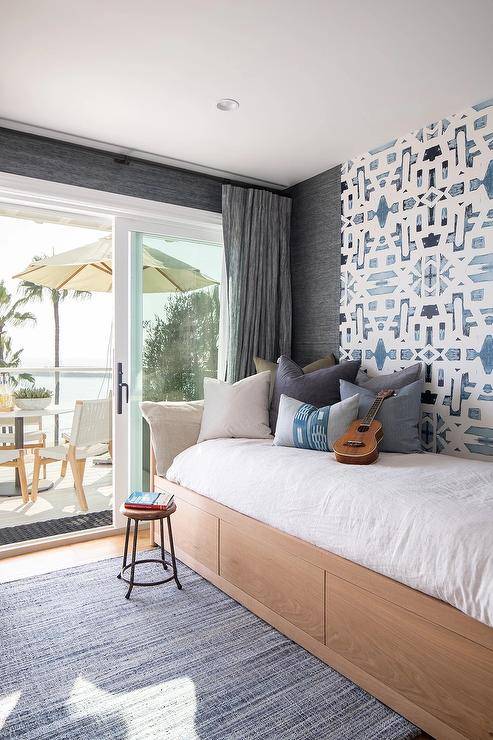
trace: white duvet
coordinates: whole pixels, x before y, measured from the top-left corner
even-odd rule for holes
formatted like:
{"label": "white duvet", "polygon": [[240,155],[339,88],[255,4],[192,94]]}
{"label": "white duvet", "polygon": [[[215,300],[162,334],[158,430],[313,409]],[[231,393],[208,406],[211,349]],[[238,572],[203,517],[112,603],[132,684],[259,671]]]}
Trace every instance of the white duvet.
{"label": "white duvet", "polygon": [[176,457],[167,474],[168,479],[279,529],[449,603],[477,620],[493,626],[493,464],[432,454],[382,454],[375,464],[368,466],[353,466],[338,464],[331,453],[273,446],[271,440],[220,439],[207,441],[186,450]]}

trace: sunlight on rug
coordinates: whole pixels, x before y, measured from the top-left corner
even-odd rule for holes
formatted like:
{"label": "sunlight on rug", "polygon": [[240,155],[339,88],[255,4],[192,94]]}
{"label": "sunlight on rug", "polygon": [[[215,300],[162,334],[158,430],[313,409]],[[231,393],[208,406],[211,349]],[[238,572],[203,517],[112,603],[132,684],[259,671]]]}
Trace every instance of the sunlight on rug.
{"label": "sunlight on rug", "polygon": [[[116,578],[121,559],[111,559],[0,585],[0,633],[2,637],[2,707],[5,736],[33,740],[75,739],[87,740],[163,738],[176,740],[405,740],[420,735],[417,728],[288,639],[180,563],[181,592],[173,584],[147,589],[135,588],[129,602],[124,597],[126,586]],[[155,565],[148,565],[138,573],[143,580],[156,576]]]}

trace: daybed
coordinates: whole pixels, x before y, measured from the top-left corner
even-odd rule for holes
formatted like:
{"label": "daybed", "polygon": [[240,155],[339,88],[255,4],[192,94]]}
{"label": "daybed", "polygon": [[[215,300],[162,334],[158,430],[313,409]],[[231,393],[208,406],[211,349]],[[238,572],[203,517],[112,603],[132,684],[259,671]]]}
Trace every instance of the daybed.
{"label": "daybed", "polygon": [[154,488],[174,491],[178,507],[174,520],[175,545],[182,561],[282,632],[436,738],[493,738],[493,464],[434,455],[382,455],[376,465],[364,467],[338,465],[331,454],[271,446],[271,440],[212,440],[196,445],[203,405],[199,403],[164,404],[151,427],[155,455]]}

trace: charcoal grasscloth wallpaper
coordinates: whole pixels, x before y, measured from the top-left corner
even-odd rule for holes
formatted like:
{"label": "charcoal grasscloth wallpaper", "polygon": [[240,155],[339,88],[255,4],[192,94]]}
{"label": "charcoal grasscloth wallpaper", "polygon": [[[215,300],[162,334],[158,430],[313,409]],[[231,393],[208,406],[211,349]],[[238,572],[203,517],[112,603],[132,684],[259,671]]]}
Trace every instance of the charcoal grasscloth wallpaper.
{"label": "charcoal grasscloth wallpaper", "polygon": [[347,162],[342,166],[342,273],[340,347],[341,359],[358,358],[372,371],[389,372],[421,360],[425,368],[425,389],[423,397],[422,438],[425,450],[468,456],[493,456],[493,99],[428,125]]}

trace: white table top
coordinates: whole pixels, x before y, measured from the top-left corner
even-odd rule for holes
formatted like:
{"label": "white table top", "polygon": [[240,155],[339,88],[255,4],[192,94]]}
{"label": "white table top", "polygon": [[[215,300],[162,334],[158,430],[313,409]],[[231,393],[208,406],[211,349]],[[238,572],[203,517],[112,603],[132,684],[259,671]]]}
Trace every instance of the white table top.
{"label": "white table top", "polygon": [[47,416],[52,416],[66,413],[70,413],[74,411],[74,406],[68,407],[57,405],[52,405],[42,409],[20,409],[16,408],[12,411],[0,412],[0,420],[6,418],[10,419],[15,418],[19,418]]}

